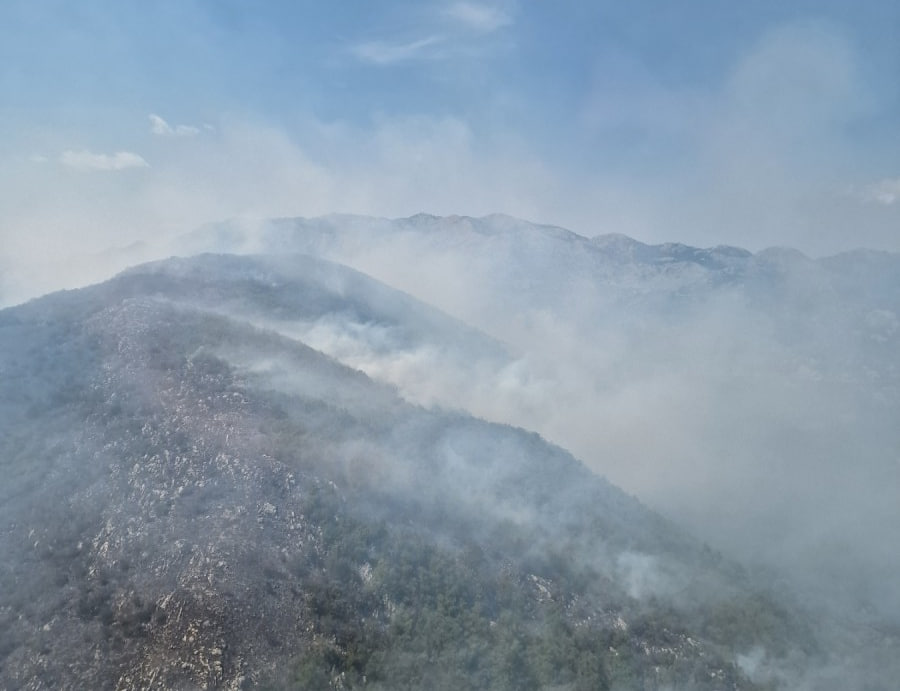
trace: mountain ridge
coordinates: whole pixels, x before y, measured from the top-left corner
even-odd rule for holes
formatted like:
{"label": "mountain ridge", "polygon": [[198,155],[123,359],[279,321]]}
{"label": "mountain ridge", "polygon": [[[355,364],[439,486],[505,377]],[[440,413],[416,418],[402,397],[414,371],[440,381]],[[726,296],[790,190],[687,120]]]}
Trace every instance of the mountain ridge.
{"label": "mountain ridge", "polygon": [[[654,247],[616,236],[597,241],[504,218],[469,219],[430,217],[394,222],[336,218],[212,230],[199,246],[224,233],[226,249],[276,254],[173,258],[127,270],[106,284],[48,296],[0,313],[0,373],[4,378],[0,440],[10,472],[4,510],[35,533],[7,530],[4,547],[22,558],[3,577],[16,593],[31,576],[49,592],[84,590],[60,621],[18,602],[0,605],[12,633],[0,642],[11,668],[36,680],[63,650],[42,654],[45,624],[118,642],[101,655],[132,655],[149,630],[170,646],[187,631],[152,619],[168,612],[161,599],[174,592],[164,579],[131,604],[147,583],[90,550],[124,544],[161,521],[174,534],[206,521],[253,553],[245,538],[261,525],[280,526],[259,554],[277,583],[304,583],[283,605],[314,630],[280,635],[300,641],[287,659],[272,642],[240,644],[315,687],[337,684],[329,668],[361,678],[425,679],[423,666],[399,664],[416,648],[422,617],[402,625],[377,597],[403,595],[403,615],[435,610],[404,589],[422,561],[453,576],[419,593],[482,583],[487,599],[470,591],[465,606],[483,650],[518,644],[542,660],[553,602],[579,603],[583,617],[554,620],[569,652],[587,645],[599,666],[580,682],[572,656],[540,668],[519,659],[522,688],[594,682],[627,688],[649,663],[667,671],[652,683],[700,683],[692,639],[742,688],[841,688],[866,681],[876,689],[891,666],[893,617],[900,600],[887,579],[892,555],[879,547],[880,528],[895,514],[892,403],[900,398],[895,360],[900,295],[894,254],[860,251],[816,261],[791,250],[698,249],[674,243]],[[658,522],[616,490],[593,496],[570,486],[600,486],[577,472],[542,439],[570,449],[593,469],[727,553],[748,558],[749,571]],[[289,472],[302,489],[289,510],[318,516],[304,538],[318,550],[295,557],[296,572],[277,561],[290,532],[269,488],[282,487]],[[510,670],[492,656],[472,658],[479,684],[452,676],[462,641],[442,628],[441,664],[447,687],[493,688]],[[150,552],[159,579],[169,568],[189,579],[218,577],[198,567],[189,552]],[[506,562],[515,565],[502,643],[490,625]],[[167,665],[166,679],[220,679],[209,662],[222,628],[186,677]],[[54,524],[22,504],[24,496],[71,526],[70,538],[53,541]],[[88,557],[105,569],[107,585],[70,568]],[[263,579],[244,560],[239,570],[257,597],[267,597]],[[112,486],[146,512],[129,519]],[[328,592],[335,592],[343,613],[322,618]],[[103,506],[120,518],[100,542]],[[246,512],[231,514],[220,499],[233,494]],[[520,628],[524,612],[538,612],[542,626]],[[631,652],[624,667],[608,655],[625,644]],[[253,672],[254,685],[275,671],[266,661]],[[605,541],[584,537],[588,515]],[[172,494],[171,472],[190,495]],[[544,457],[558,473],[544,474],[535,459]],[[224,622],[219,604],[194,592]],[[232,682],[248,667],[229,661]],[[461,563],[459,552],[491,555]],[[209,475],[218,491],[197,483]]]}
{"label": "mountain ridge", "polygon": [[755,251],[733,245],[697,246],[676,241],[646,242],[614,231],[591,235],[579,233],[558,225],[547,223],[536,223],[504,213],[493,213],[482,216],[470,216],[453,214],[444,216],[420,212],[411,216],[387,217],[348,213],[332,213],[314,217],[288,216],[249,219],[241,218],[225,219],[207,224],[197,230],[183,234],[182,238],[187,239],[196,234],[218,229],[229,229],[237,233],[268,224],[279,226],[294,225],[301,227],[328,227],[337,228],[348,225],[355,226],[362,225],[378,227],[388,226],[400,229],[419,229],[425,226],[434,228],[444,223],[451,227],[462,228],[477,228],[485,232],[492,230],[499,232],[526,228],[548,232],[558,238],[568,238],[577,242],[585,241],[602,246],[619,243],[652,250],[683,249],[686,253],[705,252],[755,256],[769,252],[789,251],[815,262],[821,262],[856,253],[898,257],[900,253],[875,248],[859,247],[848,248],[831,254],[815,258],[794,247],[776,245],[763,247]]}
{"label": "mountain ridge", "polygon": [[[774,665],[788,648],[818,655],[811,631],[791,622],[790,608],[757,591],[742,572],[530,432],[407,404],[392,390],[292,339],[229,317],[146,294],[122,294],[122,279],[92,289],[54,295],[0,313],[2,370],[20,373],[4,399],[19,392],[33,392],[21,418],[3,421],[4,462],[3,550],[12,557],[3,570],[0,676],[9,684],[25,688],[57,687],[163,688],[181,684],[234,689],[269,683],[281,688],[327,685],[421,686],[431,679],[455,688],[616,688],[642,678],[643,689],[688,682],[693,688],[756,688],[734,660],[750,641],[765,642]],[[735,609],[761,612],[779,622],[772,632],[748,623],[729,633]],[[485,655],[467,651],[468,636],[484,645]],[[470,633],[460,638],[453,621],[469,621]],[[437,636],[431,654],[417,648],[430,635]],[[457,655],[468,656],[470,672],[461,672]]]}

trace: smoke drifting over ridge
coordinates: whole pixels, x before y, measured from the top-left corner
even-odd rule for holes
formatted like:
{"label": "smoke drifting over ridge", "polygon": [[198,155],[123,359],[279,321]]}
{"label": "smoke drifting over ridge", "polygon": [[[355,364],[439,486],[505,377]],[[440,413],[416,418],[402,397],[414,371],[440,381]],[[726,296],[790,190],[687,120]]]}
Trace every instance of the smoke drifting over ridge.
{"label": "smoke drifting over ridge", "polygon": [[[348,501],[365,520],[397,520],[413,503],[429,507],[437,527],[451,515],[489,549],[516,544],[526,562],[526,581],[539,598],[553,597],[554,583],[539,564],[563,561],[585,574],[602,595],[661,616],[660,602],[676,608],[676,623],[654,622],[647,631],[686,626],[700,610],[729,620],[774,615],[773,638],[759,632],[731,640],[737,666],[763,684],[778,678],[788,688],[844,688],[848,680],[881,679],[894,639],[896,595],[886,574],[894,567],[880,520],[891,522],[897,508],[891,502],[895,469],[885,454],[896,440],[895,256],[860,252],[815,263],[794,251],[772,250],[756,255],[731,247],[646,246],[621,236],[589,239],[501,216],[486,219],[419,217],[389,221],[353,217],[275,221],[243,229],[239,224],[212,226],[184,239],[182,250],[193,253],[203,248],[276,252],[252,257],[201,254],[127,269],[120,277],[84,291],[56,294],[4,313],[10,372],[19,358],[35,384],[8,391],[15,415],[6,421],[13,431],[31,411],[52,415],[44,402],[85,407],[116,448],[114,429],[139,451],[151,431],[144,406],[165,408],[166,436],[154,440],[159,455],[124,461],[130,490],[150,501],[170,462],[183,466],[201,498],[176,491],[179,509],[195,516],[205,502],[251,504],[263,523],[280,515],[278,499],[292,484],[277,482],[278,492],[253,499],[273,469],[268,451],[239,463],[228,454],[200,452],[210,444],[228,444],[238,429],[262,449],[271,444],[272,459],[297,453],[363,502]],[[536,435],[472,419],[451,407],[538,431],[574,451],[596,471],[688,526],[725,553],[765,567],[771,572],[749,574],[590,475],[565,452],[549,447]],[[332,256],[390,274],[391,266],[381,257],[403,257],[409,264],[395,265],[408,290],[444,303],[444,313],[349,268],[293,251]],[[819,640],[829,661],[817,655],[801,609],[778,610],[778,598],[797,600],[823,619]],[[222,490],[236,471],[261,473],[258,485]],[[60,352],[49,360],[71,372],[61,378],[30,351]],[[317,348],[387,384],[378,385],[316,352]],[[251,416],[219,417],[217,405],[236,406]],[[96,383],[91,394],[72,396],[83,383],[77,373]],[[39,440],[40,458],[54,459],[52,440]],[[196,542],[228,549],[215,531]],[[41,521],[41,542],[53,534],[52,518]],[[234,519],[234,511],[209,512],[207,520]],[[108,357],[101,357],[93,331],[99,328]],[[114,501],[112,510],[123,521],[130,512]],[[87,323],[80,315],[110,303]],[[436,527],[428,539],[453,541]],[[31,549],[10,535],[10,549]],[[581,486],[605,490],[586,499]],[[127,391],[129,414],[116,402]],[[102,539],[118,534],[116,526],[101,531]]]}
{"label": "smoke drifting over ridge", "polygon": [[464,409],[484,418],[533,429],[572,452],[596,471],[731,553],[802,574],[810,585],[840,594],[850,611],[900,610],[900,597],[887,576],[900,560],[886,545],[888,528],[897,521],[895,489],[898,485],[897,364],[898,312],[896,256],[862,251],[814,261],[793,250],[771,249],[755,255],[729,247],[703,251],[678,245],[648,246],[615,234],[590,240],[558,228],[531,225],[503,216],[480,218],[419,216],[395,221],[345,215],[295,221],[241,221],[209,225],[170,244],[136,246],[96,257],[104,273],[145,258],[203,251],[309,253],[342,262],[437,307],[505,344],[506,355],[475,353],[434,340],[409,344],[385,326],[343,316],[278,324],[275,328],[397,387],[412,402]]}
{"label": "smoke drifting over ridge", "polygon": [[385,331],[376,324],[328,319],[276,326],[279,330],[399,388],[410,401],[464,409],[482,417],[535,430],[569,450],[595,470],[729,552],[797,574],[808,587],[838,595],[847,611],[900,612],[900,596],[888,576],[900,561],[885,545],[898,516],[894,494],[899,481],[898,372],[896,363],[898,292],[895,255],[862,252],[814,262],[795,251],[772,249],[755,255],[733,248],[696,249],[679,245],[647,246],[617,235],[589,240],[557,228],[530,225],[501,215],[479,219],[421,216],[394,221],[347,217],[212,227],[184,239],[183,249],[303,251],[344,262],[447,312],[505,344],[509,354],[503,362],[432,343],[384,349]]}

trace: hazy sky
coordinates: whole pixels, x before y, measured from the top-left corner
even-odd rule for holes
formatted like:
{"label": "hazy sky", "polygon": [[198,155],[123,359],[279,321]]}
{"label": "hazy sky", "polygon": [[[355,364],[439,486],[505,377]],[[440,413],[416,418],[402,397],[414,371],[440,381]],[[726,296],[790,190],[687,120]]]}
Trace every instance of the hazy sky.
{"label": "hazy sky", "polygon": [[0,262],[22,266],[48,254],[65,256],[77,247],[93,251],[235,215],[316,215],[336,211],[401,217],[418,212],[479,215],[497,211],[570,228],[585,235],[619,231],[650,242],[676,240],[698,245],[735,244],[752,249],[788,244],[816,256],[859,245],[900,251],[900,5],[893,0],[793,0],[650,2],[346,0],[342,2],[219,0],[100,1],[2,0],[0,18]]}

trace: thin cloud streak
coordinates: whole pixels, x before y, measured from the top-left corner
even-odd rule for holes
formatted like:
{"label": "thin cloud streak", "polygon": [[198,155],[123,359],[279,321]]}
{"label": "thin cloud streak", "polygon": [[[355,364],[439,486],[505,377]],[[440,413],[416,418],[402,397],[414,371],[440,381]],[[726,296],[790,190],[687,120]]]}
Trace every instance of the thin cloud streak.
{"label": "thin cloud streak", "polygon": [[371,41],[358,44],[352,47],[351,52],[361,61],[380,66],[386,66],[415,59],[421,59],[429,56],[428,49],[443,42],[444,38],[440,36],[435,35],[407,43],[393,43],[382,41]]}
{"label": "thin cloud streak", "polygon": [[195,126],[181,124],[173,126],[160,116],[155,114],[148,115],[151,125],[150,130],[152,134],[164,137],[190,137],[198,135],[201,129]]}
{"label": "thin cloud streak", "polygon": [[112,154],[95,153],[88,150],[66,150],[60,155],[59,160],[61,164],[69,168],[80,171],[117,171],[135,168],[147,168],[150,164],[141,156],[133,152],[125,151],[119,151]]}

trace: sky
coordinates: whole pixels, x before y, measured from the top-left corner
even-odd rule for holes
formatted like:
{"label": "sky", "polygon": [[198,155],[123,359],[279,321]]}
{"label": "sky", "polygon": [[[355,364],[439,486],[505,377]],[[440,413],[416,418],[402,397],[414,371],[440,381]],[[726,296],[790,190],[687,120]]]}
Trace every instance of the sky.
{"label": "sky", "polygon": [[678,241],[699,246],[736,245],[755,251],[774,245],[795,247],[814,257],[862,246],[900,252],[900,5],[892,0],[817,0],[578,2],[571,0],[346,0],[342,2],[220,0],[86,1],[4,0],[0,7],[0,266],[7,276],[38,273],[76,256],[188,231],[204,223],[232,217],[309,216],[340,212],[396,217],[417,213],[481,215],[496,212],[563,226],[587,236],[617,231],[647,242]]}

